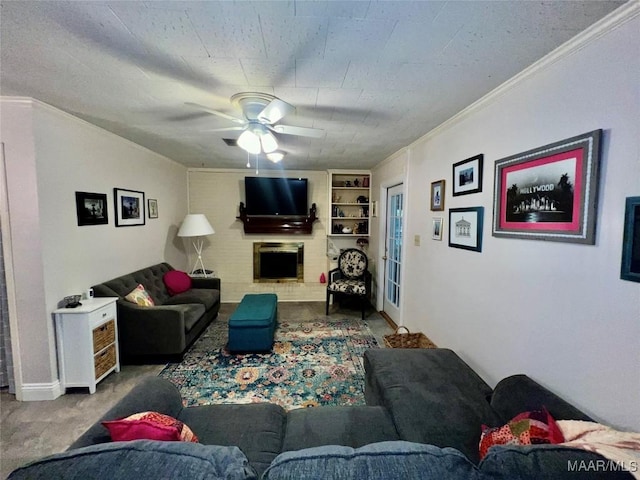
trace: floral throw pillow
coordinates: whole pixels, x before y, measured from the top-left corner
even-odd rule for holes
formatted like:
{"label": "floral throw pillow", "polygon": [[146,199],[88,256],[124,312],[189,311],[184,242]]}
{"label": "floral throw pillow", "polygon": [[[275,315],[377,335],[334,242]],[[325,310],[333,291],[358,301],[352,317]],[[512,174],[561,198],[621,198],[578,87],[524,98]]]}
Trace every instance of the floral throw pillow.
{"label": "floral throw pillow", "polygon": [[136,304],[140,306],[153,306],[156,304],[151,297],[142,284],[138,284],[136,288],[124,297],[127,301]]}
{"label": "floral throw pillow", "polygon": [[524,412],[511,419],[507,424],[500,427],[489,428],[483,425],[483,429],[480,441],[480,459],[484,458],[490,448],[495,445],[521,445],[544,444],[556,444],[564,442],[563,435],[557,424],[547,410],[543,408],[541,411]]}
{"label": "floral throw pillow", "polygon": [[176,419],[170,416],[156,412],[152,412],[148,411],[135,414],[119,420],[101,422],[109,432],[113,441],[148,440],[171,441],[198,442],[198,438],[188,426]]}

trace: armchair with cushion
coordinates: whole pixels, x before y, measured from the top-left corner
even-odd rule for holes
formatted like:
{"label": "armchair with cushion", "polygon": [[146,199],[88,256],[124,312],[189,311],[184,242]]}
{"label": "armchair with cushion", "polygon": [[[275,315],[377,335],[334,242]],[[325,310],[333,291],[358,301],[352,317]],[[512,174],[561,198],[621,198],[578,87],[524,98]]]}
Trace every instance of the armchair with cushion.
{"label": "armchair with cushion", "polygon": [[338,261],[338,267],[329,272],[329,280],[327,288],[326,307],[326,315],[329,315],[329,306],[331,295],[339,294],[337,295],[354,296],[359,297],[362,311],[362,320],[365,316],[365,310],[369,302],[371,287],[371,274],[368,270],[368,259],[366,255],[361,249],[351,248],[343,251],[340,255]]}

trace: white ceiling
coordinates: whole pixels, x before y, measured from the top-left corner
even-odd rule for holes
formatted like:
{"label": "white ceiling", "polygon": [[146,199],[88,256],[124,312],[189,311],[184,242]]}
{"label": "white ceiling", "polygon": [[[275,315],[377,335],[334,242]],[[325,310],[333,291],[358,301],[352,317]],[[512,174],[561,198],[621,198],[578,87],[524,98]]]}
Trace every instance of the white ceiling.
{"label": "white ceiling", "polygon": [[282,163],[284,169],[369,168],[420,137],[625,2],[621,1],[252,1],[133,1],[45,2],[1,0],[0,94],[35,97],[190,167],[243,167],[247,160],[246,152],[226,145],[221,138],[237,138],[239,132],[209,132],[205,130],[233,126],[229,120],[200,112],[184,103],[195,102],[239,117],[228,99],[237,92],[254,91],[275,95],[298,108],[282,120],[283,124],[324,129],[326,137],[319,139],[279,135],[278,140],[287,154]]}

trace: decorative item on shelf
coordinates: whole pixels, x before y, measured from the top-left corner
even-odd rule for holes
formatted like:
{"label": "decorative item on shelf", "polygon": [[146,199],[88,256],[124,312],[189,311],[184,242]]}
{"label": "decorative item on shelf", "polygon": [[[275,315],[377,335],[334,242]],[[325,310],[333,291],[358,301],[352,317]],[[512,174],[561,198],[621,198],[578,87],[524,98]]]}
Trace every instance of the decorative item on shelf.
{"label": "decorative item on shelf", "polygon": [[359,222],[356,227],[356,233],[363,234],[367,234],[368,232],[368,222],[364,221],[365,222]]}
{"label": "decorative item on shelf", "polygon": [[362,180],[362,187],[364,188],[368,188],[370,183],[370,180],[368,176],[364,176]]}
{"label": "decorative item on shelf", "polygon": [[360,183],[359,179],[357,177],[355,180],[354,178],[353,184],[355,187],[359,187]]}
{"label": "decorative item on shelf", "polygon": [[346,234],[350,234],[353,233],[353,229],[349,227],[343,227],[342,229],[342,233]]}
{"label": "decorative item on shelf", "polygon": [[352,185],[351,181],[345,181],[345,187],[351,187]]}
{"label": "decorative item on shelf", "polygon": [[333,233],[340,234],[338,233],[342,233],[343,225],[341,224],[337,224],[333,225]]}
{"label": "decorative item on shelf", "polygon": [[197,255],[197,258],[191,271],[191,274],[195,274],[198,269],[204,272],[204,276],[207,277],[208,275],[202,260],[202,253],[204,241],[203,237],[216,233],[204,214],[188,214],[185,218],[181,226],[177,235],[181,237],[193,238],[192,243]]}
{"label": "decorative item on shelf", "polygon": [[360,196],[358,196],[356,200],[357,203],[368,203],[369,201],[367,197],[362,195]]}

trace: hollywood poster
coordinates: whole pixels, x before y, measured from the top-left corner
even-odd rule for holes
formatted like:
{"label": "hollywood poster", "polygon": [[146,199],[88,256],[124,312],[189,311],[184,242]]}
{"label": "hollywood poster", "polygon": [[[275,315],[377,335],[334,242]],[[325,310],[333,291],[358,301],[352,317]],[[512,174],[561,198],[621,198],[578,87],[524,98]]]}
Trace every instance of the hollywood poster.
{"label": "hollywood poster", "polygon": [[538,231],[578,231],[580,227],[580,211],[582,200],[579,196],[582,189],[583,149],[576,149],[503,168],[501,173],[502,181],[500,220],[500,227],[507,229],[520,229]]}

